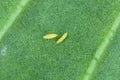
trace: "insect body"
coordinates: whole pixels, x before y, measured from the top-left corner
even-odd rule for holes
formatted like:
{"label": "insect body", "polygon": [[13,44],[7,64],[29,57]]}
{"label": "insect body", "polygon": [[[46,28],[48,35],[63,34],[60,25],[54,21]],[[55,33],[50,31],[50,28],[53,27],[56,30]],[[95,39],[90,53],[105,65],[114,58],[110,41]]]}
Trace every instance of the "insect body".
{"label": "insect body", "polygon": [[64,41],[64,40],[67,36],[68,34],[66,33],[68,32],[64,33],[62,37],[59,39],[58,39],[56,43],[58,44]]}
{"label": "insect body", "polygon": [[42,37],[45,39],[52,39],[58,36],[57,34],[48,34]]}

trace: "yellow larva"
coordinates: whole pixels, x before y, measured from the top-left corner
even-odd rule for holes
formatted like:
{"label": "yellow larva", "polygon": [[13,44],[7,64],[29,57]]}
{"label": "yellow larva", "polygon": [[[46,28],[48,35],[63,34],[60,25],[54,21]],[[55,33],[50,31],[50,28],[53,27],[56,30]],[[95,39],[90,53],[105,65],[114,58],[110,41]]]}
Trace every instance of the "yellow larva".
{"label": "yellow larva", "polygon": [[67,36],[68,34],[66,33],[68,32],[64,33],[62,37],[58,39],[56,43],[59,44],[59,43],[63,42],[63,41]]}
{"label": "yellow larva", "polygon": [[58,36],[57,34],[48,34],[42,37],[45,39],[52,39]]}

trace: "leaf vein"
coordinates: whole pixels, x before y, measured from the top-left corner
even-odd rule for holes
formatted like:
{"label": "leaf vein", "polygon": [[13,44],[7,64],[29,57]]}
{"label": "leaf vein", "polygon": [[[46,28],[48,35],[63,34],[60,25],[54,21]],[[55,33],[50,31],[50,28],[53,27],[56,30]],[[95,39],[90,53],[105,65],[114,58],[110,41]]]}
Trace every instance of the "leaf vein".
{"label": "leaf vein", "polygon": [[114,35],[118,28],[120,24],[120,13],[117,18],[115,20],[113,24],[105,37],[102,41],[100,45],[99,44],[98,48],[94,54],[93,58],[90,63],[82,79],[83,80],[90,80],[91,77],[97,65],[99,60],[100,60],[102,55],[103,55],[105,50],[109,44],[111,39],[115,36]]}
{"label": "leaf vein", "polygon": [[20,4],[19,4],[14,12],[14,14],[13,12],[5,25],[4,25],[0,32],[0,42],[1,40],[5,34],[12,25],[14,21],[15,21],[18,16],[22,11],[25,6],[29,1],[30,0],[21,0]]}

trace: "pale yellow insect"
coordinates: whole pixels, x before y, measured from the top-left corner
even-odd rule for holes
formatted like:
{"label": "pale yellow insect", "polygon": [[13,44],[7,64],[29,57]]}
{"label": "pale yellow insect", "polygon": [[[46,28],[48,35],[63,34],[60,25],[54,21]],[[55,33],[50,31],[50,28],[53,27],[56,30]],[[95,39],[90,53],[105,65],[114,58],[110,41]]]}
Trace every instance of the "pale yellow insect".
{"label": "pale yellow insect", "polygon": [[58,39],[56,43],[58,44],[64,41],[64,40],[67,36],[68,35],[67,32],[63,34],[61,38]]}
{"label": "pale yellow insect", "polygon": [[48,34],[42,37],[45,39],[52,39],[58,36],[57,34]]}

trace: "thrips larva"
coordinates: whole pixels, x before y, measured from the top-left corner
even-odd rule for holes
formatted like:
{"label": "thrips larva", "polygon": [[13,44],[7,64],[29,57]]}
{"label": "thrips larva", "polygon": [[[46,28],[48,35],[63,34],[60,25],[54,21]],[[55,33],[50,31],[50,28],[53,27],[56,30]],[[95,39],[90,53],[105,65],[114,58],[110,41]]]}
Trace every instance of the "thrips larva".
{"label": "thrips larva", "polygon": [[48,34],[42,37],[45,39],[52,39],[58,36],[57,34]]}
{"label": "thrips larva", "polygon": [[58,44],[62,42],[63,42],[63,41],[67,36],[68,35],[67,32],[63,34],[61,38],[58,39],[56,43]]}

